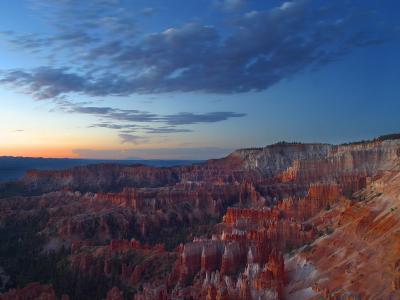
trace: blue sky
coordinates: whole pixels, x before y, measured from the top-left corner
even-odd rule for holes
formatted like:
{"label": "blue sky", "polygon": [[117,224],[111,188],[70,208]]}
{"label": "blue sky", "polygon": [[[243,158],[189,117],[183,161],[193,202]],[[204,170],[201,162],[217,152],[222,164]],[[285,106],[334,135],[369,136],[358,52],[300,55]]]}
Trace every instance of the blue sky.
{"label": "blue sky", "polygon": [[399,3],[395,1],[313,1],[309,0],[277,1],[226,0],[160,1],[99,0],[87,2],[71,0],[20,1],[0,2],[0,155],[112,158],[144,157],[149,158],[200,159],[223,156],[236,148],[266,145],[280,140],[335,143],[371,138],[378,135],[400,131],[399,111],[400,79]]}

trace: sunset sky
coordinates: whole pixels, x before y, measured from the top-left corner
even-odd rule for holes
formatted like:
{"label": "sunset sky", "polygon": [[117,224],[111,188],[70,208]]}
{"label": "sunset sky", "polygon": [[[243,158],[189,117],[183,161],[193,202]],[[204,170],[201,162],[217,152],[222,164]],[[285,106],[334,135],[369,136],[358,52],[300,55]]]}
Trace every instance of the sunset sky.
{"label": "sunset sky", "polygon": [[383,134],[400,132],[400,1],[346,1],[204,0],[100,0],[92,1],[58,0],[0,1],[0,155],[51,157],[201,159],[224,156],[236,148],[264,145],[283,140],[292,141],[337,143],[370,138]]}

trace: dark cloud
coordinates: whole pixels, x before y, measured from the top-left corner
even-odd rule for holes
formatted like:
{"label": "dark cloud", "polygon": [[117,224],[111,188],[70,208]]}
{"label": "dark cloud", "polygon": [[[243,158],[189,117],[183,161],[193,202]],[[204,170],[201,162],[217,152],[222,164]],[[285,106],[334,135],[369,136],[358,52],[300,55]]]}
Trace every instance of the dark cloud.
{"label": "dark cloud", "polygon": [[120,129],[126,130],[127,133],[129,129],[129,132],[136,130],[141,127],[137,125],[133,124],[127,124],[121,125],[123,124],[102,123],[96,123],[98,124],[93,124],[88,127],[91,128],[105,128],[109,129],[122,130]]}
{"label": "dark cloud", "polygon": [[14,70],[4,73],[0,78],[0,83],[5,84],[11,84],[15,86],[24,88],[25,92],[32,94],[38,99],[47,99],[56,97],[60,95],[72,92],[81,92],[85,90],[85,84],[88,84],[87,78],[72,73],[68,73],[66,69],[57,69],[45,67],[41,67],[30,71]]}
{"label": "dark cloud", "polygon": [[[264,90],[276,83],[308,68],[314,68],[336,60],[358,47],[365,47],[384,43],[392,32],[390,28],[383,28],[380,21],[361,11],[347,2],[333,3],[322,6],[308,0],[287,1],[279,6],[268,10],[248,12],[232,20],[228,35],[222,35],[217,28],[199,23],[189,23],[159,32],[138,36],[132,16],[127,10],[120,10],[117,2],[101,1],[82,5],[70,5],[70,1],[62,1],[62,15],[58,14],[65,22],[56,22],[59,35],[47,38],[38,38],[32,35],[25,36],[19,43],[24,47],[38,50],[45,49],[54,44],[58,47],[67,44],[66,50],[79,48],[77,59],[74,69],[46,67],[29,70],[11,70],[1,73],[0,83],[16,85],[39,99],[49,99],[72,93],[77,93],[93,96],[125,96],[137,93],[151,94],[166,92],[187,92],[194,91],[225,94]],[[219,2],[233,8],[241,5],[244,0],[225,0]],[[120,113],[122,120],[127,116]],[[81,13],[80,18],[75,17]]]}
{"label": "dark cloud", "polygon": [[109,107],[82,107],[78,106],[72,108],[71,111],[72,112],[87,114],[104,115],[106,115],[113,112],[115,110]]}
{"label": "dark cloud", "polygon": [[132,11],[122,6],[122,1],[114,1],[96,0],[88,1],[66,0],[55,1],[51,0],[31,0],[26,2],[30,3],[29,7],[33,10],[35,17],[41,20],[45,25],[49,25],[50,30],[40,33],[28,31],[29,33],[20,33],[8,30],[0,32],[4,36],[3,40],[8,42],[12,45],[25,50],[31,53],[38,54],[43,58],[49,59],[49,65],[73,65],[80,69],[92,68],[90,60],[94,56],[86,57],[88,52],[98,48],[100,50],[113,40],[122,41],[127,41],[135,37],[138,32],[135,19],[132,15]]}
{"label": "dark cloud", "polygon": [[199,123],[213,123],[217,122],[224,121],[231,118],[243,117],[247,115],[243,113],[223,112],[214,112],[202,114],[198,114],[183,112],[177,114],[164,116],[164,119],[167,124],[174,125],[196,124]]}
{"label": "dark cloud", "polygon": [[161,134],[180,133],[184,133],[193,132],[192,130],[183,128],[178,128],[171,126],[157,126],[153,127],[147,126],[142,126],[134,124],[124,124],[104,123],[96,123],[98,124],[93,124],[88,127],[91,128],[104,128],[116,130],[122,130],[119,132],[123,133],[130,134],[133,132],[142,132],[150,134]]}
{"label": "dark cloud", "polygon": [[[161,115],[139,110],[127,110],[108,107],[84,106],[86,103],[77,104],[64,100],[58,100],[58,106],[63,112],[70,113],[76,113],[92,115],[99,118],[100,122],[90,125],[89,128],[104,128],[118,131],[121,139],[122,143],[130,143],[135,144],[148,142],[148,137],[141,136],[148,134],[154,135],[178,133],[191,133],[191,129],[179,127],[183,125],[202,124],[219,122],[234,118],[243,117],[247,115],[243,113],[225,112],[193,113],[183,112],[175,114],[165,115]],[[139,125],[134,123],[143,123]]]}
{"label": "dark cloud", "polygon": [[[184,112],[167,115],[161,115],[139,110],[126,110],[108,107],[81,106],[67,101],[64,101],[59,103],[61,108],[64,112],[73,113],[90,114],[110,120],[124,122],[131,122],[164,123],[172,126],[164,127],[172,130],[174,125],[187,125],[203,123],[213,123],[227,120],[231,118],[245,117],[246,113],[224,112],[194,113]],[[127,128],[126,126],[112,123],[99,123],[101,124],[94,124],[99,127],[118,129]],[[133,128],[137,125],[128,125],[128,128]],[[183,133],[188,131],[179,131]]]}
{"label": "dark cloud", "polygon": [[178,133],[186,133],[193,132],[193,131],[189,129],[170,127],[157,127],[151,128],[149,127],[144,129],[146,133],[155,134],[161,134]]}
{"label": "dark cloud", "polygon": [[76,113],[89,114],[94,115],[116,121],[137,122],[158,122],[162,121],[162,117],[156,114],[148,112],[136,110],[125,110],[117,109],[109,107],[88,107],[78,106],[72,105],[72,106],[63,108],[65,112]]}
{"label": "dark cloud", "polygon": [[134,135],[132,134],[120,133],[119,136],[121,139],[121,143],[123,144],[127,143],[129,144],[133,144],[146,143],[148,139],[142,136]]}

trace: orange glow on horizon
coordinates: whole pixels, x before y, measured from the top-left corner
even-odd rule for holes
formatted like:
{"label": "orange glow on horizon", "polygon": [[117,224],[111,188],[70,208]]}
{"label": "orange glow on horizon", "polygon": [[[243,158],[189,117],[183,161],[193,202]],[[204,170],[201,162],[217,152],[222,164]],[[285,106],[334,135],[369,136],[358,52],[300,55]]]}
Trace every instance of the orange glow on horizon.
{"label": "orange glow on horizon", "polygon": [[0,156],[32,157],[55,158],[79,158],[79,156],[70,149],[60,148],[9,148],[7,149],[0,149]]}

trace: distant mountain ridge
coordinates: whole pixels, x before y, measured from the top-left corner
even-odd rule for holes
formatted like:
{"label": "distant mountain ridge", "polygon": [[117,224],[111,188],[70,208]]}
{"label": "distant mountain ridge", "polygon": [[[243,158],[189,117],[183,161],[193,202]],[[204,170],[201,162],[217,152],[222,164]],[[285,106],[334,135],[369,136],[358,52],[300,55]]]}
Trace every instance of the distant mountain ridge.
{"label": "distant mountain ridge", "polygon": [[0,156],[0,183],[3,182],[17,180],[24,176],[28,170],[59,170],[68,169],[77,166],[83,166],[95,164],[112,163],[127,165],[140,164],[157,167],[168,167],[178,165],[188,165],[201,162],[200,160],[146,160],[140,159],[118,160],[83,159],[59,158],[43,158],[4,156]]}
{"label": "distant mountain ridge", "polygon": [[[239,158],[244,161],[245,169],[253,169],[262,170],[264,174],[272,171],[271,166],[276,165],[277,169],[287,168],[296,160],[302,160],[310,158],[322,159],[335,154],[333,153],[342,153],[347,151],[349,146],[355,147],[362,146],[374,148],[379,144],[387,145],[400,140],[400,133],[394,133],[392,134],[382,135],[376,138],[369,140],[357,141],[336,145],[325,143],[315,143],[289,142],[283,141],[262,147],[241,148],[233,152],[225,158],[208,160],[211,162],[215,162],[219,163],[228,161],[233,158]],[[181,166],[204,162],[203,160],[167,160],[131,158],[125,160],[91,159],[56,158],[0,156],[0,183],[8,181],[17,180],[23,177],[28,170],[60,170],[69,169],[78,166],[83,166],[109,163],[113,164],[130,165],[138,164],[155,167],[164,167]]]}

